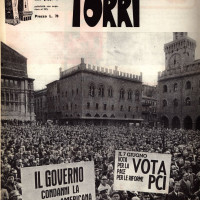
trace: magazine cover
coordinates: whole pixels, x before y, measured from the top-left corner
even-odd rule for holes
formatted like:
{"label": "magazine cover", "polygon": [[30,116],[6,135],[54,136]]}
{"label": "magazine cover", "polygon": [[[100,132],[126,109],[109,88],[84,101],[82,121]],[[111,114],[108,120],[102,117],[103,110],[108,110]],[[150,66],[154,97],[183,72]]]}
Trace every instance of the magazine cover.
{"label": "magazine cover", "polygon": [[200,0],[58,0],[2,0],[0,21],[1,45],[1,200],[8,200],[119,200],[200,200],[200,33],[199,27],[200,11]]}

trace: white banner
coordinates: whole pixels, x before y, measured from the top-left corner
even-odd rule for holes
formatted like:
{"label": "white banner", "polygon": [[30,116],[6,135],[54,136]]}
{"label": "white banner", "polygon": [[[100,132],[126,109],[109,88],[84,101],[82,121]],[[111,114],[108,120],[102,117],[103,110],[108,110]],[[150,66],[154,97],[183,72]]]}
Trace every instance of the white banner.
{"label": "white banner", "polygon": [[60,200],[95,200],[95,190],[94,167],[94,162],[77,162],[79,163],[60,164],[44,166],[30,167],[21,169],[22,177],[23,192],[22,197],[26,200],[39,200],[48,199],[55,200],[53,199]]}
{"label": "white banner", "polygon": [[169,182],[170,170],[171,158],[171,154],[148,153],[144,152],[138,152],[118,150],[115,153],[115,162],[114,185],[114,190],[126,190],[142,192],[161,193],[168,193]]}

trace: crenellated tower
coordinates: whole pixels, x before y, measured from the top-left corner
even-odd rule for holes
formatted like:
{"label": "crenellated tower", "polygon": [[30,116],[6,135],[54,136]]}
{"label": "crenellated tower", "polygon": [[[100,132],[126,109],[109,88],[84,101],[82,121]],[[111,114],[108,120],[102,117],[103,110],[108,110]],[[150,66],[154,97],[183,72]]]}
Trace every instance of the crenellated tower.
{"label": "crenellated tower", "polygon": [[195,60],[195,53],[196,45],[196,41],[194,40],[189,37],[188,36],[186,32],[174,32],[173,35],[173,41],[168,43],[164,45],[165,57],[165,70],[177,69],[181,68],[180,69],[184,66],[191,63]]}

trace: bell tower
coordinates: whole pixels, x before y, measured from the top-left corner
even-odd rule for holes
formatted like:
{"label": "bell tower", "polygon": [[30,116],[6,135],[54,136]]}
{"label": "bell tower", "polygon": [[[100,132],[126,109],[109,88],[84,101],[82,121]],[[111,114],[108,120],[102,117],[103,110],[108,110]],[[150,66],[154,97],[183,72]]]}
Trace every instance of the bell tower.
{"label": "bell tower", "polygon": [[194,61],[195,59],[195,53],[196,45],[196,41],[188,37],[188,36],[187,32],[174,32],[173,35],[173,41],[168,43],[164,45],[165,57],[165,69],[167,70],[178,69],[182,68],[182,66],[186,65]]}
{"label": "bell tower", "polygon": [[182,39],[180,38],[187,37],[187,32],[174,32],[173,35],[173,40]]}

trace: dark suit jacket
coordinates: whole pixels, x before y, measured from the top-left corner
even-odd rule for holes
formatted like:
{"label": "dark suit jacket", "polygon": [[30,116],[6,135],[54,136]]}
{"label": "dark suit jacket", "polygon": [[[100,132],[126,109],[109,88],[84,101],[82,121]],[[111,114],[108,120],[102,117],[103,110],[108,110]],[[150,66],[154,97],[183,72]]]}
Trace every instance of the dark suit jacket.
{"label": "dark suit jacket", "polygon": [[191,197],[191,192],[189,188],[188,188],[186,184],[182,179],[180,182],[180,192],[184,193],[187,197]]}
{"label": "dark suit jacket", "polygon": [[176,195],[174,191],[170,193],[169,193],[167,197],[167,200],[187,200],[186,196],[181,192],[178,193],[178,196]]}

